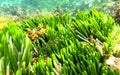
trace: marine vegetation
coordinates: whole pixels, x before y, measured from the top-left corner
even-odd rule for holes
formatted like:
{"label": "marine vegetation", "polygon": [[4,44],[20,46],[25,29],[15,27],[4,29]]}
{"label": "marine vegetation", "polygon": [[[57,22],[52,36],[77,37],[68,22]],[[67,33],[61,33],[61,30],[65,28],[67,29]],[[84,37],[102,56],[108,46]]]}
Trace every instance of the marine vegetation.
{"label": "marine vegetation", "polygon": [[108,58],[112,57],[120,59],[117,57],[113,55],[117,55],[116,54],[117,49],[116,46],[119,44],[120,40],[119,38],[120,34],[120,29],[119,25],[115,22],[111,16],[102,12],[99,12],[95,10],[91,10],[87,11],[78,11],[74,17],[69,14],[53,15],[49,16],[37,17],[31,19],[23,20],[18,23],[12,22],[8,22],[8,25],[1,30],[0,35],[0,66],[0,74],[3,75],[119,75],[120,71],[119,70],[120,68],[115,66],[119,66],[120,64],[116,64],[113,59],[114,66],[108,62]]}

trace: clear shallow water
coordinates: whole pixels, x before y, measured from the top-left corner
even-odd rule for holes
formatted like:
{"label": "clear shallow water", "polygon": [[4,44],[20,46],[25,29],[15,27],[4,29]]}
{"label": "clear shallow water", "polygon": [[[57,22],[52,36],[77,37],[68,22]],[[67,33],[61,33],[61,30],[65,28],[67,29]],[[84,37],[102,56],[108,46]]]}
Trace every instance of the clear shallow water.
{"label": "clear shallow water", "polygon": [[[47,12],[54,12],[56,8],[56,7],[62,11],[64,13],[73,13],[77,11],[78,10],[89,10],[91,8],[96,8],[103,9],[102,7],[108,4],[109,5],[111,5],[111,3],[116,1],[118,0],[0,0],[0,8],[1,14],[0,12],[1,17],[3,15],[13,15],[18,16],[22,15],[25,16],[26,14],[27,13],[31,14],[32,13],[38,12],[42,13]],[[24,13],[25,15],[23,15]]]}

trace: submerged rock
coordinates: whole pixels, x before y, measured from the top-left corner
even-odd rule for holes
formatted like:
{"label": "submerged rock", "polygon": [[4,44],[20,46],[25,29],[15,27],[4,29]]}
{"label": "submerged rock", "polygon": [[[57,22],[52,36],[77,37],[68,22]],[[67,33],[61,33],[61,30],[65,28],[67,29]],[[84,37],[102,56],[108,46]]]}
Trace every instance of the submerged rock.
{"label": "submerged rock", "polygon": [[116,68],[120,73],[120,58],[116,57],[112,55],[106,60],[106,64],[110,66],[111,67]]}

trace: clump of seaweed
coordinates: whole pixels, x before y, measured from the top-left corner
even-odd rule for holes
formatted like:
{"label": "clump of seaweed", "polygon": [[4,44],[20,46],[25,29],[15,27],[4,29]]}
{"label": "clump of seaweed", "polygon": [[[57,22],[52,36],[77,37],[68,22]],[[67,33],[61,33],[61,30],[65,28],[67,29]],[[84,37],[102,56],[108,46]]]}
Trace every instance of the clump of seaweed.
{"label": "clump of seaweed", "polygon": [[0,31],[5,27],[6,27],[8,22],[11,21],[10,18],[0,17]]}
{"label": "clump of seaweed", "polygon": [[54,8],[54,14],[57,15],[62,15],[63,13],[63,12],[59,6],[56,6],[55,10]]}
{"label": "clump of seaweed", "polygon": [[36,28],[38,29],[28,29],[27,32],[28,35],[31,40],[34,41],[36,40],[40,37],[44,37],[46,32],[46,29],[44,28],[40,25]]}
{"label": "clump of seaweed", "polygon": [[[2,71],[2,75],[8,74],[4,71],[8,70],[8,73],[19,75],[23,75],[21,74],[28,75],[59,75],[79,75],[110,75],[108,74],[115,75],[119,75],[116,67],[113,66],[113,68],[109,67],[106,60],[112,55],[112,52],[116,44],[115,42],[119,43],[118,42],[118,36],[120,32],[119,26],[116,24],[112,17],[106,14],[93,10],[89,10],[91,11],[82,12],[78,12],[77,11],[76,16],[73,17],[68,14],[60,15],[46,16],[43,18],[35,18],[22,21],[20,25],[15,24],[10,22],[8,26],[4,28],[1,34],[0,41],[0,48],[1,52],[0,57],[0,65],[4,65],[5,66],[1,66]],[[43,38],[46,37],[47,39]]]}

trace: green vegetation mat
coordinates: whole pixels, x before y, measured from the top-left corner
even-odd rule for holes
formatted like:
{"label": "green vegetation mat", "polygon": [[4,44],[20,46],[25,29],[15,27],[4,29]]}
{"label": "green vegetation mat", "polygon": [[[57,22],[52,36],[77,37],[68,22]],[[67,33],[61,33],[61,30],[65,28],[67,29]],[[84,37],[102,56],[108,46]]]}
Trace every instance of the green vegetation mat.
{"label": "green vegetation mat", "polygon": [[0,75],[119,75],[119,71],[115,68],[109,66],[105,63],[108,57],[113,54],[114,48],[120,41],[119,42],[120,29],[119,25],[115,22],[111,16],[95,10],[89,10],[91,11],[81,12],[77,12],[75,16],[70,16],[69,14],[59,15],[55,15],[40,17],[24,20],[18,23],[10,22],[8,22],[8,25],[1,30],[0,34]]}

